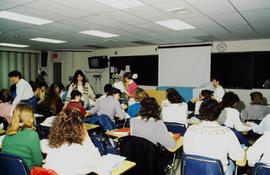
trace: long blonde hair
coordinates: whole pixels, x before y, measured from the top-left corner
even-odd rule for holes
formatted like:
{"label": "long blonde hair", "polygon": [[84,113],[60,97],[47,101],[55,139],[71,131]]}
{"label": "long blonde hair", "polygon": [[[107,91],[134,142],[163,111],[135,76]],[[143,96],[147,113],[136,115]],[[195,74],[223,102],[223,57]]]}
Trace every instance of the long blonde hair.
{"label": "long blonde hair", "polygon": [[18,104],[14,109],[12,117],[9,128],[8,127],[6,135],[15,135],[20,129],[27,128],[33,128],[34,116],[33,110],[31,106],[27,104]]}

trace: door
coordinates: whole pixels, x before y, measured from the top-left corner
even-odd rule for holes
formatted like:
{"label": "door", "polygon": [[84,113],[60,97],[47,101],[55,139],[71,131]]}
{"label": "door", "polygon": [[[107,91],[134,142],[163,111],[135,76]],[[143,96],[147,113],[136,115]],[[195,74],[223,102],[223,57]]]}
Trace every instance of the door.
{"label": "door", "polygon": [[53,64],[53,82],[56,83],[62,83],[62,63],[60,62],[56,62],[54,63]]}

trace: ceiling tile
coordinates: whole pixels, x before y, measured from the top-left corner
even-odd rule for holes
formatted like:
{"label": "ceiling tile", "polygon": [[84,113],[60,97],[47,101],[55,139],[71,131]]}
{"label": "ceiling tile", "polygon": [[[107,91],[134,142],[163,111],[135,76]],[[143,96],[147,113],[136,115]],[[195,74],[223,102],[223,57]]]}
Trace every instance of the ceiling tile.
{"label": "ceiling tile", "polygon": [[220,14],[214,15],[213,16],[212,18],[216,20],[218,22],[225,26],[228,25],[246,24],[246,21],[237,13],[228,13],[224,14]]}
{"label": "ceiling tile", "polygon": [[254,10],[242,12],[242,13],[245,17],[250,23],[259,23],[270,22],[270,8],[267,9],[255,10]]}
{"label": "ceiling tile", "polygon": [[144,23],[148,22],[146,20],[139,17],[135,16],[123,11],[115,11],[117,12],[105,13],[101,15],[101,16],[111,20],[114,20],[119,22],[128,24],[133,25]]}
{"label": "ceiling tile", "polygon": [[200,0],[202,1],[194,0],[186,0],[186,1],[206,14],[217,14],[228,13],[235,12],[234,8],[231,6],[227,0]]}
{"label": "ceiling tile", "polygon": [[243,11],[253,10],[257,9],[261,9],[270,8],[270,1],[268,0],[230,0],[238,10]]}

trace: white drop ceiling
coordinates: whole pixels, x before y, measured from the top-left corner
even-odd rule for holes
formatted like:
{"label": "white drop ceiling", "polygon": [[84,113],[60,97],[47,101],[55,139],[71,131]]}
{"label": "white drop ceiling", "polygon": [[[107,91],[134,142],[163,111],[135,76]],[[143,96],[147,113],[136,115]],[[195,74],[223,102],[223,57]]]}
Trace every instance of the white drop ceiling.
{"label": "white drop ceiling", "polygon": [[[140,0],[145,6],[121,10],[105,5],[94,0],[0,0],[0,11],[4,10],[54,21],[53,23],[43,25],[39,26],[0,18],[0,43],[12,43],[30,45],[31,49],[43,50],[64,49],[87,49],[86,45],[93,45],[110,48],[117,47],[142,46],[134,41],[141,41],[156,44],[170,44],[181,43],[204,42],[227,40],[234,40],[255,39],[270,38],[270,0]],[[195,29],[183,30],[175,31],[157,24],[153,22],[169,19],[179,19],[197,28]],[[108,39],[77,33],[86,30],[97,30],[112,33],[120,36]],[[29,40],[32,38],[38,38],[38,37],[55,39],[67,41],[66,43],[59,44],[41,43]],[[180,7],[187,9],[191,13],[183,14],[177,14],[166,10]]]}

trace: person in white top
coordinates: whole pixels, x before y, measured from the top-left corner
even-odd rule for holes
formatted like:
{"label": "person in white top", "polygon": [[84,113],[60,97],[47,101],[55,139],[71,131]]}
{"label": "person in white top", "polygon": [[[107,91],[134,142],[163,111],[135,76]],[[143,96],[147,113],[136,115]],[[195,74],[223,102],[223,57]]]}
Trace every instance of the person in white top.
{"label": "person in white top", "polygon": [[255,164],[255,163],[259,162],[263,163],[270,164],[270,151],[269,147],[270,143],[270,133],[268,130],[264,135],[257,140],[252,146],[248,148],[247,153],[247,158],[249,166],[254,166]]}
{"label": "person in white top", "polygon": [[16,105],[22,101],[27,101],[33,98],[34,96],[34,94],[32,88],[29,83],[22,78],[22,74],[19,72],[15,70],[9,73],[9,75],[10,81],[14,84],[16,84],[16,96],[13,102],[12,101],[12,105]]}
{"label": "person in white top", "polygon": [[213,78],[212,83],[212,84],[214,87],[214,93],[213,95],[215,99],[219,102],[221,102],[223,97],[225,93],[225,91],[221,85],[220,84],[219,79],[215,78]]}
{"label": "person in white top", "polygon": [[68,89],[67,96],[67,101],[71,100],[70,99],[70,95],[73,90],[77,90],[82,93],[82,100],[84,103],[84,107],[86,108],[90,105],[90,101],[95,99],[95,95],[90,85],[87,80],[85,75],[81,70],[77,70],[74,75],[73,78],[72,82],[69,87]]}
{"label": "person in white top", "polygon": [[60,113],[54,120],[51,127],[50,132],[48,139],[48,147],[41,150],[47,154],[47,155],[43,168],[51,169],[55,171],[60,175],[65,175],[86,174],[96,170],[100,167],[101,163],[101,156],[97,148],[95,147],[90,139],[82,121],[83,116],[77,111],[65,110]]}
{"label": "person in white top", "polygon": [[235,109],[235,105],[237,101],[238,97],[235,93],[231,92],[226,92],[221,103],[221,109],[223,109],[220,115],[219,116],[218,120],[217,120],[219,124],[223,124],[228,127],[233,128],[241,132],[242,131],[246,131],[251,130],[251,127],[249,127],[245,125],[241,122],[239,110]]}
{"label": "person in white top", "polygon": [[160,107],[163,108],[164,106],[168,106],[170,103],[168,99],[167,98],[168,93],[170,93],[172,91],[176,91],[176,89],[174,88],[169,88],[167,89],[166,90],[166,99],[161,102]]}
{"label": "person in white top", "polygon": [[205,89],[204,91],[203,89],[199,95],[199,100],[196,101],[195,106],[194,114],[197,115],[199,115],[199,110],[200,106],[203,101],[211,99],[213,96],[213,91]]}
{"label": "person in white top", "polygon": [[202,102],[200,109],[200,116],[203,121],[199,124],[190,126],[187,130],[184,136],[183,148],[185,153],[207,157],[217,159],[221,161],[225,174],[226,175],[232,175],[234,170],[234,163],[230,160],[228,163],[228,157],[233,160],[243,160],[245,156],[245,153],[240,144],[237,138],[233,132],[228,128],[224,126],[219,125],[216,121],[220,113],[219,105],[217,101],[212,99]]}
{"label": "person in white top", "polygon": [[253,131],[254,132],[260,134],[264,134],[264,132],[268,132],[266,131],[270,132],[270,114],[266,115],[260,123],[259,125],[253,122],[246,122],[246,125],[251,126],[251,127]]}
{"label": "person in white top", "polygon": [[176,91],[172,91],[168,92],[167,97],[167,98],[169,102],[168,104],[162,107],[161,116],[164,122],[171,122],[187,124],[186,122],[187,116],[187,112],[188,108],[186,103],[182,101],[184,100],[183,99],[179,93],[175,90]]}

